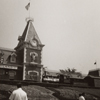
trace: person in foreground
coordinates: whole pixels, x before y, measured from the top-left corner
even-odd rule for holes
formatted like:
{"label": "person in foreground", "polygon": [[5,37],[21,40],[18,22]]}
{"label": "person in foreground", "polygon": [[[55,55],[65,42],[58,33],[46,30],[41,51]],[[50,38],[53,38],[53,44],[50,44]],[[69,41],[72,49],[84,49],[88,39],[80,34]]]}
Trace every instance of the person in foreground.
{"label": "person in foreground", "polygon": [[83,94],[79,94],[79,100],[85,100],[85,93],[81,93]]}
{"label": "person in foreground", "polygon": [[17,89],[12,92],[9,98],[9,100],[28,100],[27,94],[24,90],[23,91],[21,87],[22,87],[21,83],[18,83],[17,85]]}

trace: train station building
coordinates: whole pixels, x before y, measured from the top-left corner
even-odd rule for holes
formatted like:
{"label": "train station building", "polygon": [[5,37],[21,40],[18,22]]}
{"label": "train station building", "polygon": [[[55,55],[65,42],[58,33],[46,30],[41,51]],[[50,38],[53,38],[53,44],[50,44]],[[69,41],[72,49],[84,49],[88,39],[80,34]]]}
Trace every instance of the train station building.
{"label": "train station building", "polygon": [[4,79],[8,80],[12,79],[17,80],[32,80],[38,82],[42,81],[42,70],[43,66],[41,61],[42,59],[42,50],[44,46],[41,42],[38,36],[37,32],[36,32],[31,19],[30,18],[27,22],[26,26],[22,35],[18,37],[18,42],[17,46],[13,49],[11,49],[0,47],[0,79]]}

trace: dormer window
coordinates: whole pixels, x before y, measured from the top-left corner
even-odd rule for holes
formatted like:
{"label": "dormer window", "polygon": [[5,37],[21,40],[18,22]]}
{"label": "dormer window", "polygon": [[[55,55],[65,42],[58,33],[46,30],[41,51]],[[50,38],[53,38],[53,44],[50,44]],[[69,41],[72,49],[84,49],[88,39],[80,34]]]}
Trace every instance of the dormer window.
{"label": "dormer window", "polygon": [[4,55],[3,51],[0,51],[0,64],[3,64],[4,60],[3,55]]}
{"label": "dormer window", "polygon": [[3,64],[4,60],[4,58],[0,58],[0,64]]}
{"label": "dormer window", "polygon": [[14,53],[13,52],[10,56],[10,62],[12,63],[16,63],[16,56],[18,56]]}
{"label": "dormer window", "polygon": [[0,58],[4,55],[3,51],[0,50]]}

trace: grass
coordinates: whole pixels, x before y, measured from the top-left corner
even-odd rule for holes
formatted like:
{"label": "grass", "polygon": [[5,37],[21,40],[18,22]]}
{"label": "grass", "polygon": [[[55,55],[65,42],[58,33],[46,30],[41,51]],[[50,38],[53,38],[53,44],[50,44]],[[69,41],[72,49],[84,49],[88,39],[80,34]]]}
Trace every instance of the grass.
{"label": "grass", "polygon": [[[57,88],[51,87],[43,87],[35,85],[27,85],[29,86],[24,86],[22,87],[25,92],[26,90],[29,100],[78,100],[79,93],[85,92],[86,93],[85,98],[86,96],[86,100],[91,100],[93,99],[93,95],[94,96],[98,97],[98,100],[100,100],[100,89],[93,89],[83,88],[67,87],[55,87]],[[16,86],[12,85],[0,84],[0,100],[8,100],[9,96],[8,92],[10,89],[12,92],[15,88],[16,90]]]}
{"label": "grass", "polygon": [[72,87],[74,88],[69,87],[65,88],[67,87],[61,87],[62,89],[66,89],[64,88],[74,90],[86,93],[87,94],[89,94],[97,97],[100,98],[100,88],[84,88]]}
{"label": "grass", "polygon": [[[42,87],[34,85],[30,85],[28,86],[23,86],[22,88],[25,92],[26,90],[27,96],[28,94],[28,99],[31,100],[52,100],[50,99],[54,100],[57,100],[55,96],[52,95],[54,92],[50,90],[45,88],[46,87]],[[10,85],[0,84],[0,100],[8,100],[9,96],[8,92],[9,90],[12,91],[16,89],[16,86]]]}

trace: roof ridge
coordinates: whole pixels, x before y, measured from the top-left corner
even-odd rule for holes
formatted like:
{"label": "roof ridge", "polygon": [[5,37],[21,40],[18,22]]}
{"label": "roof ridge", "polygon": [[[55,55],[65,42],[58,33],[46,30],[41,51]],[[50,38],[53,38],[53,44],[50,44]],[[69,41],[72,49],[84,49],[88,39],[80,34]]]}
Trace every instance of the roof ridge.
{"label": "roof ridge", "polygon": [[13,49],[4,47],[0,47],[0,50],[12,51],[16,51]]}

